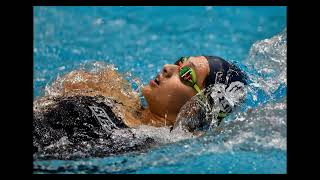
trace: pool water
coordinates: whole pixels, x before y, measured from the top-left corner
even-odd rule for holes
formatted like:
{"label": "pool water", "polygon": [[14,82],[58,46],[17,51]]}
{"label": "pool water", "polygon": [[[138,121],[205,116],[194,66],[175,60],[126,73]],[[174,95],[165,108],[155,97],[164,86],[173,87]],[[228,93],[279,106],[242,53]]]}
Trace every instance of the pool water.
{"label": "pool water", "polygon": [[[102,62],[113,65],[123,74],[130,73],[127,79],[138,78],[146,85],[159,72],[164,64],[173,62],[181,56],[198,55],[215,55],[220,56],[239,65],[249,75],[251,82],[248,90],[249,94],[241,111],[235,113],[226,120],[225,131],[219,134],[211,133],[199,138],[186,139],[148,150],[144,152],[126,154],[101,158],[93,158],[70,161],[61,160],[39,161],[34,161],[34,173],[214,173],[225,174],[234,173],[252,173],[259,174],[264,173],[281,174],[287,172],[286,120],[286,91],[287,87],[286,74],[286,7],[231,7],[203,7],[195,7],[34,7],[34,99],[44,95],[48,86],[60,76],[93,62]],[[149,127],[150,132],[156,132],[153,128]]]}

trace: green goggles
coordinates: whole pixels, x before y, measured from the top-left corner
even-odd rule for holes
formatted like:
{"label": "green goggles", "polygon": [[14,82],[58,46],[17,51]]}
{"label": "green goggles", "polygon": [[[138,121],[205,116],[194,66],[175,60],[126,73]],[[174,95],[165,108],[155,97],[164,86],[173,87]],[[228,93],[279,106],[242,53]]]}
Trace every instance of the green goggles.
{"label": "green goggles", "polygon": [[201,91],[198,85],[196,84],[197,80],[195,70],[190,67],[182,67],[182,64],[188,60],[188,58],[186,57],[181,57],[180,59],[175,62],[175,66],[176,65],[180,66],[180,69],[179,76],[182,82],[187,85],[194,88],[198,93],[201,93]]}

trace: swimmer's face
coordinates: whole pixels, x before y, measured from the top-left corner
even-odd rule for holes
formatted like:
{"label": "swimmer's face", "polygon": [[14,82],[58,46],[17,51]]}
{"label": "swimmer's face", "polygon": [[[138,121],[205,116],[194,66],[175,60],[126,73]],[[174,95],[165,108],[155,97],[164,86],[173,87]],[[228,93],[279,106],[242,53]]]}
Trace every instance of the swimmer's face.
{"label": "swimmer's face", "polygon": [[[155,80],[150,80],[150,83],[143,89],[142,93],[146,99],[148,105],[151,112],[156,114],[162,117],[166,117],[167,121],[167,125],[173,125],[181,107],[198,92],[194,88],[187,85],[183,83],[180,79],[179,75],[180,67],[177,65],[171,64],[167,64],[163,66],[162,73],[158,74]],[[209,65],[207,59],[203,56],[198,56],[196,57],[189,57],[188,61],[184,62],[181,67],[185,66],[192,67],[195,71],[197,79],[197,84],[201,90],[204,86],[204,81],[206,77],[209,73]]]}

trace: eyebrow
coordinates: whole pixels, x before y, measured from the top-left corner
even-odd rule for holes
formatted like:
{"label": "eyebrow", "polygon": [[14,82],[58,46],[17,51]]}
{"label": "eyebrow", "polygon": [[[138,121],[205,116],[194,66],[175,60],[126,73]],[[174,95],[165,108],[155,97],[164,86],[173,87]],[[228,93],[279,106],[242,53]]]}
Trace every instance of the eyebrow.
{"label": "eyebrow", "polygon": [[187,64],[184,66],[189,67],[190,67],[194,69],[195,71],[197,69],[194,63],[190,61],[185,63]]}
{"label": "eyebrow", "polygon": [[195,70],[196,67],[194,63],[190,61],[189,60],[189,64],[191,64],[191,65]]}

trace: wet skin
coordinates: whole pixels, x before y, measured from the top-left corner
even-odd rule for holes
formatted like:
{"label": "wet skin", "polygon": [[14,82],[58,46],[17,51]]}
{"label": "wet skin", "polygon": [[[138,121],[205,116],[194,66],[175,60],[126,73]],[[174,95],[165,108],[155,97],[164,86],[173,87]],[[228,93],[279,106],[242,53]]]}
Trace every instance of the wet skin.
{"label": "wet skin", "polygon": [[209,65],[207,59],[203,56],[197,56],[195,57],[189,57],[188,61],[185,62],[180,66],[172,64],[165,64],[162,69],[161,73],[156,76],[155,80],[150,80],[149,85],[145,86],[142,92],[148,104],[148,108],[152,114],[158,118],[166,118],[166,125],[173,125],[181,107],[198,92],[194,88],[187,85],[183,83],[180,79],[179,74],[180,68],[185,66],[192,67],[195,71],[197,79],[196,83],[200,89],[203,89],[206,76],[209,74]]}

